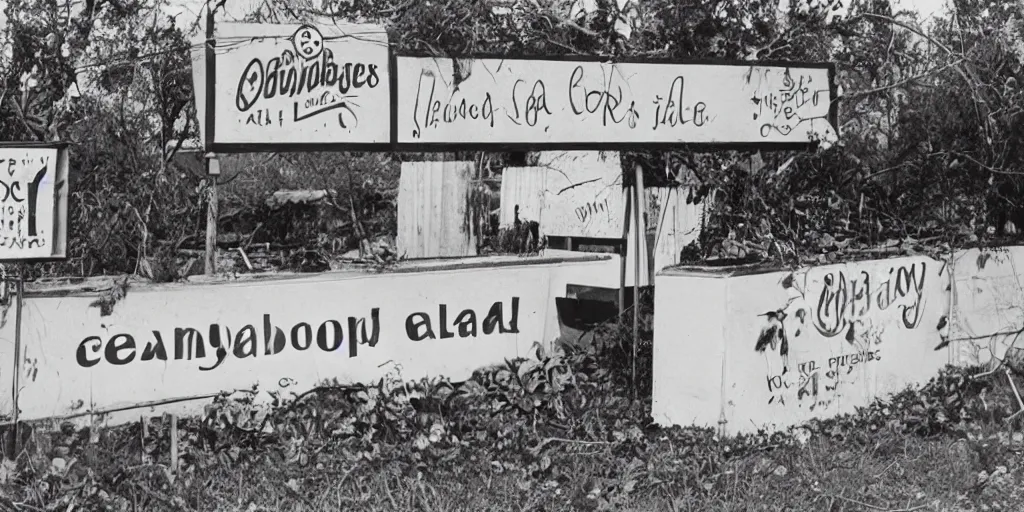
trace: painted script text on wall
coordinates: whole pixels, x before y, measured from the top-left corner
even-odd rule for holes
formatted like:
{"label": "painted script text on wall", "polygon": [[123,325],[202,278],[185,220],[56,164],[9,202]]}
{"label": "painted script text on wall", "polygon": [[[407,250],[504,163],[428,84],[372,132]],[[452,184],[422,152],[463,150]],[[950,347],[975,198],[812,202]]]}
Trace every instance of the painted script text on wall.
{"label": "painted script text on wall", "polygon": [[826,339],[843,335],[846,342],[853,343],[882,328],[887,323],[893,323],[905,329],[916,329],[921,322],[927,273],[931,267],[926,260],[882,267],[888,271],[874,274],[866,269],[852,269],[844,266],[814,269],[803,274],[802,283],[791,274],[780,284],[793,295],[791,301],[782,309],[764,314],[768,320],[755,343],[755,351],[762,352],[768,349],[777,350],[781,356],[787,356],[794,341],[813,327],[815,332]]}
{"label": "painted script text on wall", "polygon": [[[292,325],[278,325],[269,314],[264,314],[261,323],[245,325],[233,332],[231,327],[213,323],[205,330],[189,327],[177,327],[171,333],[154,330],[143,344],[142,337],[127,333],[116,333],[106,337],[95,335],[87,337],[77,345],[76,361],[82,368],[93,368],[103,362],[117,367],[139,361],[200,360],[200,371],[216,370],[231,355],[238,359],[273,356],[288,350],[303,352],[315,348],[326,353],[334,353],[346,347],[348,358],[358,357],[360,344],[373,349],[380,342],[381,322],[380,308],[371,308],[368,317],[348,316],[346,320],[330,319],[320,322],[299,322]],[[486,312],[479,315],[472,309],[466,309],[449,318],[448,305],[440,304],[436,316],[423,312],[411,313],[405,321],[405,331],[410,341],[424,341],[429,339],[472,338],[494,334],[518,333],[519,297],[511,297],[507,319],[503,302],[495,302]]]}
{"label": "painted script text on wall", "polygon": [[894,305],[898,311],[900,323],[907,329],[914,329],[920,323],[923,294],[928,266],[927,261],[890,267],[886,275],[872,277],[866,270],[850,275],[841,270],[825,274],[813,315],[814,326],[822,336],[833,337],[845,333],[849,339],[854,337],[853,325],[859,320],[870,316],[873,310],[884,312]]}
{"label": "painted script text on wall", "polygon": [[[826,407],[843,395],[842,388],[864,378],[853,369],[882,360],[880,348],[885,338],[899,338],[898,332],[918,330],[926,314],[926,287],[938,278],[935,262],[924,258],[905,258],[891,263],[849,264],[812,268],[800,273],[786,275],[780,284],[790,295],[790,301],[782,309],[764,314],[767,319],[754,348],[759,352],[767,352],[768,404],[777,405],[794,404],[798,407]],[[831,354],[826,360],[821,354]]]}

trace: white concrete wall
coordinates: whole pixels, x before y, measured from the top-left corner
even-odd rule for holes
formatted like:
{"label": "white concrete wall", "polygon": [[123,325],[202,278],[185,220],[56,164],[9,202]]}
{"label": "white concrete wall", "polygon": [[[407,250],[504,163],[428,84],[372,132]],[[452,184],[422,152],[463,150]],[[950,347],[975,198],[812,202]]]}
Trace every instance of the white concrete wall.
{"label": "white concrete wall", "polygon": [[[877,398],[927,381],[952,359],[949,349],[935,349],[941,342],[937,326],[948,310],[949,269],[941,262],[923,256],[808,268],[799,271],[733,275],[669,270],[656,277],[654,418],[661,423],[722,427],[727,435],[783,428],[814,418],[852,412]],[[782,320],[778,321],[762,315],[771,312]]]}
{"label": "white concrete wall", "polygon": [[[381,274],[350,272],[252,282],[134,287],[104,318],[93,304],[96,294],[26,297],[23,315],[21,380],[19,401],[23,421],[109,410],[260,386],[260,391],[301,392],[331,378],[344,383],[376,381],[400,365],[399,375],[406,379],[443,376],[456,380],[466,379],[475,369],[511,358],[528,356],[535,342],[548,343],[559,334],[553,296],[564,296],[567,283],[608,286],[617,281],[618,258],[571,255],[570,261],[552,262],[552,254],[544,259],[499,266],[435,269],[426,264],[411,272]],[[13,362],[13,320],[0,327],[0,355]],[[199,412],[206,401],[189,401],[161,409],[187,414]],[[364,321],[369,340],[353,336],[352,322]],[[433,337],[416,341],[426,328],[414,326],[428,316]],[[488,332],[486,317],[500,306],[500,321]],[[189,336],[205,349],[200,357],[196,348],[188,357]],[[376,310],[379,333],[374,344],[372,311]],[[11,375],[0,369],[0,380],[9,383]],[[137,420],[138,410],[120,417]],[[221,341],[214,341],[211,329],[219,333]],[[341,325],[340,345],[335,333]]]}
{"label": "white concrete wall", "polygon": [[1024,246],[982,250],[976,249],[958,252],[953,261],[955,279],[952,288],[952,302],[953,306],[949,331],[950,346],[959,364],[968,365],[987,365],[1007,356],[1008,352],[1024,350],[1024,274]]}
{"label": "white concrete wall", "polygon": [[[108,410],[260,385],[262,391],[300,392],[331,377],[344,382],[373,381],[401,366],[402,378],[443,375],[460,380],[479,367],[527,354],[535,341],[548,342],[559,335],[554,297],[564,296],[567,283],[614,288],[618,284],[619,258],[547,250],[545,259],[477,258],[462,262],[410,262],[404,272],[386,274],[334,273],[246,282],[133,287],[106,318],[92,305],[98,295],[78,292],[28,296],[25,301],[19,378],[21,417],[27,420]],[[660,424],[722,426],[730,434],[780,428],[853,410],[873,399],[928,380],[945,364],[988,364],[1002,357],[1024,327],[1024,289],[1017,269],[1024,269],[1024,247],[957,252],[949,264],[920,256],[800,269],[794,272],[745,273],[669,270],[657,275],[653,415]],[[0,416],[12,414],[15,308],[0,309]],[[380,331],[376,346],[357,345],[355,358],[350,353],[348,317],[366,318],[376,306]],[[466,308],[476,312],[477,336],[440,339],[439,304],[444,304],[449,325]],[[482,334],[481,322],[495,302],[502,303],[502,318],[509,327],[512,297],[518,297],[517,332]],[[205,358],[175,358],[175,329],[195,328],[203,337]],[[206,401],[195,400],[104,416],[110,423],[136,419],[139,415],[170,411],[186,414],[198,413]],[[342,323],[343,339],[338,350],[322,351],[314,339],[319,327],[331,319]],[[436,338],[413,342],[406,331],[406,320],[417,311],[429,314]],[[217,365],[216,351],[209,346],[209,328],[214,323],[232,332],[227,356]],[[265,313],[286,338],[281,353],[266,354]],[[311,348],[299,352],[292,344],[292,327],[306,321],[315,335]],[[234,346],[249,344],[239,333],[249,324],[255,337],[256,356],[235,357]],[[142,356],[158,343],[153,331],[159,332],[167,358]],[[764,313],[781,311],[787,316],[775,325]],[[113,337],[119,346],[106,351]]]}

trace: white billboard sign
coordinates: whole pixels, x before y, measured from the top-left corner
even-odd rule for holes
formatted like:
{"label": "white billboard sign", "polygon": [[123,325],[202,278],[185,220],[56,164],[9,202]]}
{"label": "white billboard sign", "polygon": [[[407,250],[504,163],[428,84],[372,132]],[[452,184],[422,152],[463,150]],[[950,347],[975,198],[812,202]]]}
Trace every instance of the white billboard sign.
{"label": "white billboard sign", "polygon": [[776,146],[804,146],[823,140],[830,143],[836,136],[832,71],[829,65],[771,66],[756,64],[688,64],[608,63],[593,61],[502,59],[456,59],[424,57],[397,57],[397,136],[399,145],[463,145],[552,146],[601,149],[622,146],[692,144]]}
{"label": "white billboard sign", "polygon": [[[310,25],[218,23],[214,35],[216,42],[212,74],[207,67],[205,46],[201,41],[192,47],[193,75],[203,141],[212,136],[214,150],[233,151],[258,150],[259,146],[330,145],[338,147],[389,144],[391,140],[389,58],[387,35],[383,28],[372,25],[333,23],[316,26]],[[205,116],[208,73],[213,76],[213,134],[209,134]]]}
{"label": "white billboard sign", "polygon": [[38,145],[18,146],[0,145],[0,261],[15,261],[60,258],[65,256],[67,229],[67,170],[68,166],[66,149],[54,146]]}

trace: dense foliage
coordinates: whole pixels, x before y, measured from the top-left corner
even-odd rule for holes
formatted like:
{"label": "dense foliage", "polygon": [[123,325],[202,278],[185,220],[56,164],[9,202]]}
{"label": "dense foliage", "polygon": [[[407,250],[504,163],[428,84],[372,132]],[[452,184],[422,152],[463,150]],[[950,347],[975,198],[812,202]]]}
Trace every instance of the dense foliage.
{"label": "dense foliage", "polygon": [[[956,0],[949,15],[924,22],[911,13],[894,12],[887,1],[791,0],[785,10],[772,1],[590,0],[409,2],[401,0],[279,1],[263,2],[251,19],[278,23],[325,16],[384,24],[397,51],[446,55],[473,53],[547,55],[579,54],[626,58],[780,59],[836,62],[841,95],[841,143],[814,153],[667,152],[626,154],[623,161],[644,163],[649,183],[665,182],[664,168],[697,175],[712,198],[712,211],[699,249],[687,252],[693,258],[752,257],[787,262],[849,258],[873,254],[879,246],[916,251],[1005,240],[1024,225],[1020,191],[1024,49],[1021,40],[1024,5]],[[201,169],[181,165],[174,154],[182,141],[196,136],[188,44],[198,20],[168,19],[157,0],[90,0],[80,9],[66,9],[65,2],[8,1],[0,62],[0,138],[7,140],[62,140],[74,142],[71,261],[48,271],[77,274],[147,271],[158,260],[174,260],[175,249],[200,246],[207,196]],[[221,202],[265,225],[275,221],[264,201],[277,189],[332,189],[332,214],[352,223],[327,234],[322,232],[273,241],[310,250],[348,251],[379,235],[393,235],[398,156],[326,155],[264,155],[247,159],[223,180]],[[481,180],[498,178],[504,157],[489,157]],[[494,181],[482,188],[481,203],[494,203]]]}
{"label": "dense foliage", "polygon": [[[762,478],[803,472],[795,459],[821,457],[822,468],[858,462],[853,457],[882,450],[884,463],[893,466],[909,444],[939,438],[938,450],[956,453],[963,473],[979,474],[976,488],[961,497],[966,503],[1020,503],[1017,497],[1001,493],[1008,485],[985,489],[986,484],[1016,465],[1020,434],[1008,435],[1003,421],[1019,408],[1001,374],[982,376],[975,370],[947,370],[926,385],[876,402],[856,414],[818,421],[784,432],[724,438],[711,429],[660,428],[651,423],[649,400],[630,397],[629,368],[616,345],[627,339],[605,329],[590,345],[567,340],[551,353],[538,347],[534,356],[479,370],[463,382],[442,379],[403,380],[400,366],[371,386],[327,382],[301,394],[256,389],[226,394],[209,405],[203,418],[178,423],[177,470],[172,469],[168,418],[151,418],[118,428],[92,431],[65,424],[58,430],[33,432],[17,461],[0,463],[0,505],[43,510],[92,509],[117,510],[281,510],[287,501],[294,510],[337,510],[337,503],[314,502],[314,488],[346,487],[345,509],[386,510],[436,509],[397,491],[403,482],[419,482],[437,475],[477,482],[508,474],[519,492],[566,510],[620,510],[637,495],[692,496],[690,505],[702,510],[733,492],[740,476],[765,493],[775,486]],[[245,503],[236,497],[266,484],[282,495],[276,503]],[[483,493],[489,507],[499,507],[501,497],[473,488],[469,493]],[[377,501],[369,487],[382,478],[384,482]],[[815,488],[825,475],[810,469]],[[939,479],[943,468],[932,468],[929,476]],[[449,505],[445,510],[470,510],[462,505]],[[811,481],[788,489],[797,493]],[[974,482],[958,483],[955,493]],[[879,493],[864,491],[877,501]]]}

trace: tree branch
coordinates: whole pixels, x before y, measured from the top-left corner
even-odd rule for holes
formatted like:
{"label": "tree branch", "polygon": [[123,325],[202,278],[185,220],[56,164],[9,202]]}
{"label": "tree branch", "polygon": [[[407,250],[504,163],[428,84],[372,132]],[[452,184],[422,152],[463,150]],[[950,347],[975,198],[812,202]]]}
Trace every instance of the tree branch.
{"label": "tree branch", "polygon": [[851,94],[845,95],[848,99],[855,99],[900,87],[901,86],[947,69],[953,66],[959,65],[965,59],[959,59],[955,61],[939,67],[930,69],[922,73],[907,78],[898,82],[863,91],[859,91]]}

